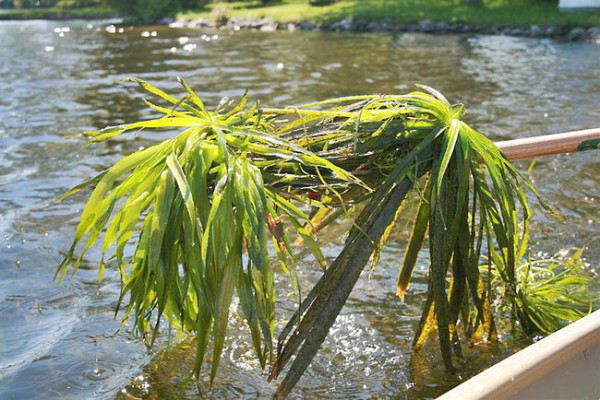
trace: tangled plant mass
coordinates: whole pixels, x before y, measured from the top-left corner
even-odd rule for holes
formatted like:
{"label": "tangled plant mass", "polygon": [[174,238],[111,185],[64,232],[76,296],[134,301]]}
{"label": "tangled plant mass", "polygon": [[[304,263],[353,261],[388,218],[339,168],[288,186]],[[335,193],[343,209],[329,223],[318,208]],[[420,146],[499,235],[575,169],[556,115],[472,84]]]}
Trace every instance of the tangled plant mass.
{"label": "tangled plant mass", "polygon": [[[107,259],[115,260],[123,281],[119,305],[129,296],[123,321],[134,315],[136,331],[153,341],[164,319],[177,329],[196,334],[196,374],[200,371],[208,345],[212,341],[211,380],[215,377],[223,348],[231,303],[236,294],[261,366],[272,365],[270,379],[276,378],[294,355],[295,359],[274,397],[284,396],[290,392],[318,350],[365,266],[375,262],[402,210],[402,204],[413,191],[421,199],[398,279],[398,296],[403,297],[409,285],[418,255],[426,244],[429,256],[428,295],[413,343],[418,349],[436,329],[445,366],[452,370],[455,350],[460,347],[458,321],[467,340],[476,337],[494,338],[495,333],[488,285],[491,275],[480,273],[480,265],[488,260],[507,299],[520,299],[517,265],[528,249],[530,211],[524,189],[538,195],[530,183],[515,169],[492,142],[461,120],[465,107],[451,104],[438,92],[424,85],[408,95],[378,95],[337,98],[291,108],[263,108],[260,103],[249,104],[246,94],[238,102],[224,100],[212,112],[182,79],[185,96],[177,99],[144,81],[130,78],[165,104],[144,103],[161,115],[157,118],[86,133],[88,144],[109,140],[129,131],[149,130],[180,131],[177,135],[125,157],[95,177],[71,190],[63,198],[89,186],[94,188],[81,215],[72,246],[55,274],[60,278],[79,267],[87,250],[102,238],[101,278]],[[300,304],[298,310],[280,334],[278,350],[273,351],[276,295],[270,245],[298,291],[291,231],[298,235],[323,267],[325,273]],[[328,267],[315,233],[350,206],[361,204],[362,210],[351,228],[340,256]],[[524,302],[514,301],[515,315],[527,317],[531,312],[516,309]],[[309,218],[302,204],[317,209]],[[125,254],[128,243],[135,246],[134,254]]]}

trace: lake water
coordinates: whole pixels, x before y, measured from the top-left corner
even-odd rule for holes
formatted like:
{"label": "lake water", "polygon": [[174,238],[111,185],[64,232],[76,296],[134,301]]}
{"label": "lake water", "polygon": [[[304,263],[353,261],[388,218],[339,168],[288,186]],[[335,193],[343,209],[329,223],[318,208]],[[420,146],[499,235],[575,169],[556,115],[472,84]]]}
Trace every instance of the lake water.
{"label": "lake water", "polygon": [[[494,139],[510,139],[600,126],[600,45],[496,36],[437,36],[413,34],[379,34],[208,32],[160,27],[113,28],[80,21],[58,22],[30,21],[0,23],[0,399],[198,398],[198,389],[189,376],[193,354],[186,341],[168,350],[162,342],[151,352],[125,328],[117,333],[120,319],[114,319],[114,308],[120,288],[118,273],[108,270],[101,285],[96,282],[98,252],[90,252],[83,269],[58,287],[52,276],[63,252],[68,249],[85,197],[81,195],[55,205],[54,200],[67,189],[150,141],[142,135],[134,140],[100,144],[82,149],[80,140],[65,139],[78,132],[147,117],[141,101],[145,95],[137,87],[116,82],[122,77],[141,77],[176,95],[182,94],[175,77],[182,76],[202,95],[206,103],[215,105],[224,96],[239,96],[246,89],[265,104],[281,106],[352,94],[377,93],[406,93],[415,82],[432,86],[468,108],[467,121]],[[410,360],[410,344],[425,290],[422,260],[406,304],[394,297],[396,275],[407,234],[400,225],[376,269],[361,278],[323,348],[294,393],[293,398],[433,398],[528,342],[514,337],[501,344],[471,349],[461,375],[448,376],[442,371],[435,346]],[[596,268],[600,259],[600,152],[539,158],[530,175],[542,193],[567,219],[563,225],[536,211],[533,229],[535,252],[550,253],[564,247],[588,245],[588,258]],[[242,323],[234,322],[215,388],[201,392],[208,398],[269,398],[276,386],[267,383],[254,360]],[[340,237],[348,225],[341,221],[324,233],[326,256],[333,260],[342,247]],[[314,263],[301,255],[300,271],[306,290],[320,276]],[[279,322],[284,323],[292,309],[284,302]],[[285,298],[288,282],[282,274],[279,294]],[[528,162],[518,164],[526,172]]]}

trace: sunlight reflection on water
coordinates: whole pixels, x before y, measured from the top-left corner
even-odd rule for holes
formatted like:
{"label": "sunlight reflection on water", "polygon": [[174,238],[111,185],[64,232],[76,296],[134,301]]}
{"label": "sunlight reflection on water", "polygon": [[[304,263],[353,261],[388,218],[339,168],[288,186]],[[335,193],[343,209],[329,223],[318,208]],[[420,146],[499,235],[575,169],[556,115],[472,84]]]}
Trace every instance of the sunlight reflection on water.
{"label": "sunlight reflection on water", "polygon": [[[63,192],[126,154],[163,137],[159,133],[82,148],[80,141],[63,139],[78,132],[150,116],[139,101],[144,95],[135,87],[116,83],[120,77],[141,77],[174,94],[182,93],[174,77],[183,76],[200,93],[207,104],[217,104],[222,96],[237,97],[246,89],[265,104],[287,105],[352,94],[410,91],[414,82],[434,86],[452,99],[466,103],[468,121],[495,140],[594,127],[600,120],[600,53],[596,44],[488,36],[452,36],[307,33],[207,32],[159,27],[88,26],[89,22],[0,22],[0,74],[3,86],[0,102],[0,269],[0,398],[197,398],[198,390],[190,375],[194,351],[187,340],[169,350],[147,351],[140,340],[130,338],[128,325],[118,334],[119,321],[113,319],[113,308],[120,289],[118,273],[108,269],[101,285],[97,283],[95,264],[99,258],[98,250],[90,252],[82,270],[59,287],[52,280],[54,269],[69,244],[85,197],[81,194],[57,205],[52,202]],[[409,347],[426,289],[423,259],[405,304],[394,296],[396,273],[408,234],[399,228],[376,270],[364,273],[319,355],[292,397],[297,398],[431,398],[509,353],[522,342],[471,348],[462,376],[447,377],[440,368],[435,349],[428,350],[411,360]],[[551,253],[561,247],[598,243],[600,168],[597,154],[541,158],[531,173],[544,196],[568,217],[569,223],[560,225],[537,211],[533,229],[541,251]],[[274,391],[254,360],[243,324],[233,316],[234,323],[219,375],[211,390],[204,375],[199,387],[208,398],[266,398]],[[340,252],[342,232],[349,226],[341,221],[323,234],[324,254],[331,260]],[[301,253],[300,275],[306,289],[319,278],[313,259]],[[287,293],[287,278],[281,275],[279,327],[295,308]],[[590,260],[599,260],[600,246],[590,247]]]}

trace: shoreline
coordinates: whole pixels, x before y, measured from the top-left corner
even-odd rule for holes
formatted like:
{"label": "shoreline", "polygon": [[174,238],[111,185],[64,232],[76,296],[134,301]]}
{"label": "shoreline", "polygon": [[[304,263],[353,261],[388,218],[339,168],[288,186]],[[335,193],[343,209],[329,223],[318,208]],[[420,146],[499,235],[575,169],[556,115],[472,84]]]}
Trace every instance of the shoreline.
{"label": "shoreline", "polygon": [[99,20],[120,18],[121,16],[116,12],[104,9],[105,10],[96,9],[96,11],[87,11],[79,9],[75,9],[71,10],[67,9],[56,9],[52,10],[36,9],[29,9],[25,11],[2,10],[5,12],[0,11],[0,21],[15,21],[38,20],[56,20],[58,21],[80,19],[78,20]]}
{"label": "shoreline", "polygon": [[[385,20],[367,21],[350,17],[337,21],[316,23],[311,21],[293,22],[277,22],[270,18],[250,19],[234,17],[217,23],[205,18],[197,18],[181,17],[177,19],[171,18],[164,18],[153,24],[132,24],[125,19],[124,25],[165,25],[172,28],[207,29],[230,31],[250,30],[267,32],[280,31],[321,31],[347,33],[423,33],[436,35],[457,34],[503,35],[507,36],[551,39],[574,42],[579,41],[586,41],[600,44],[600,26],[576,26],[567,28],[563,27],[532,25],[528,28],[521,28],[498,25],[492,26],[464,23],[452,23],[425,19],[415,23],[405,24],[399,24],[391,23]],[[61,21],[68,20],[97,20],[123,18],[116,12],[80,13],[65,11],[46,12],[22,14],[14,13],[0,13],[0,21],[53,20]]]}
{"label": "shoreline", "polygon": [[355,19],[351,17],[335,22],[326,22],[314,23],[309,21],[299,22],[285,22],[279,23],[267,18],[253,20],[234,17],[221,24],[202,18],[181,18],[171,21],[167,21],[169,27],[178,28],[201,29],[212,29],[228,31],[252,30],[265,32],[280,31],[322,31],[348,33],[425,33],[437,35],[452,34],[467,34],[500,35],[520,37],[556,39],[567,41],[587,41],[600,44],[600,26],[560,28],[552,26],[545,27],[534,24],[527,29],[496,25],[491,27],[462,23],[434,22],[427,19],[411,24],[392,24],[385,20],[369,21]]}

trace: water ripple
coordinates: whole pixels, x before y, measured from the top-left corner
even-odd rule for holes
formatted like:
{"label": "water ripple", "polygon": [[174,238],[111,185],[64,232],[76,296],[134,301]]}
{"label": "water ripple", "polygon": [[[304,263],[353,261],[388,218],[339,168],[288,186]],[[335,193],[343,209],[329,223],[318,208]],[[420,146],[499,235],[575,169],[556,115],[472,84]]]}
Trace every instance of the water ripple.
{"label": "water ripple", "polygon": [[[83,268],[59,287],[52,280],[54,270],[69,245],[86,192],[54,205],[57,196],[130,152],[162,138],[164,134],[143,134],[81,149],[82,141],[64,139],[81,131],[150,117],[151,112],[141,107],[142,94],[136,86],[117,83],[118,79],[137,75],[178,96],[184,95],[174,77],[183,75],[210,106],[225,96],[235,98],[249,88],[251,97],[273,105],[299,104],[329,97],[368,93],[408,92],[416,82],[436,87],[454,101],[465,101],[468,122],[493,138],[514,138],[597,126],[600,115],[600,53],[594,44],[493,36],[398,34],[345,35],[322,32],[305,32],[297,34],[252,32],[227,33],[153,27],[90,26],[85,21],[54,22],[0,22],[0,74],[4,90],[0,102],[0,328],[0,398],[78,399],[83,398],[197,398],[200,391],[189,374],[193,363],[193,344],[185,341],[170,347],[161,342],[155,355],[125,330],[118,333],[119,321],[113,319],[113,306],[120,290],[119,273],[109,267],[101,284],[96,281],[98,250],[91,250]],[[402,225],[392,233],[393,243],[383,254],[378,267],[364,273],[320,353],[291,398],[431,398],[512,351],[510,346],[473,350],[463,376],[448,378],[439,365],[435,348],[410,360],[409,349],[426,288],[427,253],[421,256],[405,304],[395,298],[395,281],[408,233]],[[596,153],[540,159],[531,173],[543,195],[567,216],[569,223],[561,225],[536,210],[532,231],[543,251],[598,242],[600,166]],[[219,375],[211,390],[205,373],[199,387],[204,398],[268,398],[274,391],[254,359],[243,323],[237,318],[230,332]],[[324,253],[330,262],[338,255],[349,225],[341,220],[323,233]],[[313,257],[300,250],[299,275],[306,290],[321,276]],[[289,282],[283,274],[280,279],[278,330],[296,307],[293,297],[287,296]],[[598,246],[590,251],[593,260],[600,256]]]}

